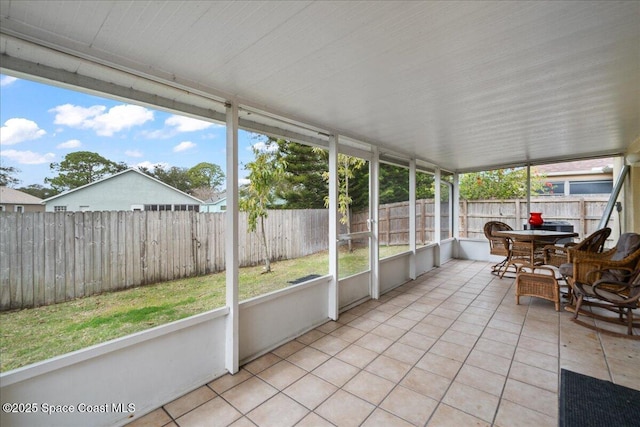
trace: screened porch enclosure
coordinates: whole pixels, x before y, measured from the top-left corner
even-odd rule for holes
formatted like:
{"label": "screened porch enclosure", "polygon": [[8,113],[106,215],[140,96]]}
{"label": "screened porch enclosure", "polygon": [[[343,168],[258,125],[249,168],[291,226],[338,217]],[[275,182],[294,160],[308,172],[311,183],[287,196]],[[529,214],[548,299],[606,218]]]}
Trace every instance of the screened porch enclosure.
{"label": "screened porch enclosure", "polygon": [[[2,74],[63,86],[226,125],[226,305],[214,310],[1,374],[0,382],[2,402],[61,405],[56,414],[1,412],[1,425],[126,425],[200,387],[240,371],[243,367],[316,330],[326,333],[349,314],[359,316],[394,298],[410,300],[417,292],[436,291],[435,297],[459,291],[480,294],[487,287],[489,301],[479,300],[480,305],[493,304],[505,310],[520,310],[506,295],[511,283],[494,281],[475,267],[493,262],[486,239],[460,237],[458,177],[461,173],[606,156],[620,156],[619,168],[631,166],[620,196],[623,205],[620,231],[638,231],[640,194],[640,54],[640,7],[637,2],[390,2],[148,2],[126,1],[36,2],[0,0],[0,46]],[[238,133],[241,129],[325,149],[328,154],[328,274],[277,291],[239,302],[239,234]],[[385,258],[380,256],[380,169],[389,164],[407,169],[408,250]],[[341,154],[365,160],[369,172],[368,211],[361,230],[342,230],[339,211]],[[428,239],[419,226],[423,218],[416,187],[424,173],[434,179],[433,232]],[[351,241],[368,250],[368,263],[357,273],[341,278],[340,247]],[[528,335],[541,335],[545,305],[535,303],[529,325],[521,318]],[[109,410],[64,412],[61,406],[82,404],[97,408],[107,403]],[[568,359],[576,369],[606,362]],[[567,319],[559,315],[552,327],[558,332]],[[629,352],[628,346],[611,345],[611,352]],[[462,287],[454,290],[445,281],[453,280]],[[425,360],[423,368],[438,366]],[[426,323],[423,332],[438,325]]]}

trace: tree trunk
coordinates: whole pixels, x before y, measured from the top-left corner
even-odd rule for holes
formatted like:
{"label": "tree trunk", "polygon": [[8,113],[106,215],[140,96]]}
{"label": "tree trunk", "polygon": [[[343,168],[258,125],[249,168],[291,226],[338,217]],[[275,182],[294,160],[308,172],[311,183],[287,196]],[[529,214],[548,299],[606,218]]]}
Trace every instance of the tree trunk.
{"label": "tree trunk", "polygon": [[[347,234],[350,235],[351,231],[351,223],[350,208],[348,204],[346,208],[346,213],[345,215],[347,220],[346,223]],[[349,181],[348,174],[345,178],[345,193],[348,201],[349,193]],[[352,253],[353,251],[352,239],[350,237],[348,240],[348,249],[349,253]]]}
{"label": "tree trunk", "polygon": [[264,222],[264,217],[261,217],[260,221],[261,223],[262,240],[264,252],[265,269],[264,273],[270,273],[271,271],[269,250],[266,237],[266,234]]}

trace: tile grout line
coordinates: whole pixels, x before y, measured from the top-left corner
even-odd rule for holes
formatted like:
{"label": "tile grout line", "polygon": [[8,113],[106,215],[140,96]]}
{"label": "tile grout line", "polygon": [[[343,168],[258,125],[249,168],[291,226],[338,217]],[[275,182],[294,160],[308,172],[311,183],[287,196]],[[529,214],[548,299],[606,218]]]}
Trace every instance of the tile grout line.
{"label": "tile grout line", "polygon": [[[497,309],[500,305],[494,310],[492,315],[483,326],[482,331],[474,343],[462,364],[460,370],[464,366],[469,356],[476,346],[478,341],[486,330],[489,324],[495,315]],[[459,369],[455,376],[452,378],[451,382],[443,394],[442,398],[439,400],[437,405],[429,419],[425,425],[428,424],[439,407],[443,404],[442,400],[446,395],[455,381],[459,374]],[[495,278],[492,278],[482,289],[472,301],[469,305],[470,306],[491,284],[491,283],[495,281]],[[491,423],[493,425],[500,405],[500,401],[502,397],[499,397],[498,405],[495,410]],[[454,408],[459,411],[469,415],[477,419],[483,420],[475,415],[467,412],[459,408]],[[504,295],[501,301],[501,304],[505,297],[506,298],[512,286],[509,286]],[[506,381],[508,378],[508,371],[505,379],[505,383],[503,386],[503,392],[506,385]],[[482,271],[478,271],[473,277],[477,276]],[[511,359],[510,366],[513,361],[513,356]],[[469,282],[470,278],[465,284]],[[476,387],[468,386],[474,388]]]}
{"label": "tile grout line", "polygon": [[[533,301],[532,297],[529,297],[529,301],[527,305],[527,311],[523,322],[521,328],[516,345],[515,346],[514,354],[509,365],[509,370],[508,370],[506,379],[508,380],[513,364],[515,361],[515,352],[518,348],[527,319],[529,317],[531,308]],[[561,324],[560,311],[556,312],[557,324],[558,333],[555,345],[558,350],[558,369],[560,364],[560,338]],[[515,402],[512,403],[545,416],[549,416],[547,413],[541,412],[536,409],[531,408],[520,404]],[[501,395],[498,407],[496,411],[496,416],[503,399],[511,402],[507,397],[503,397],[506,386],[506,381]],[[559,395],[559,390],[560,372],[559,368],[556,374],[558,378],[557,390],[555,394]],[[526,383],[531,386],[543,390],[547,390],[543,388],[536,385]],[[543,368],[537,368],[549,372],[551,372]],[[513,283],[509,289],[511,289],[514,285]],[[494,420],[492,424],[495,424],[495,416]],[[532,365],[526,364],[528,366]],[[536,368],[538,367],[532,366]],[[536,338],[530,337],[536,339]]]}
{"label": "tile grout line", "polygon": [[[370,362],[364,367],[363,368],[359,368],[356,366],[350,364],[350,363],[342,361],[342,360],[337,358],[336,356],[339,352],[334,355],[329,354],[323,351],[310,346],[313,343],[324,337],[321,337],[307,344],[302,348],[310,347],[315,349],[329,356],[329,359],[318,366],[320,366],[326,363],[330,360],[334,358],[342,362],[346,363],[359,369],[359,373],[366,370],[364,369],[376,360],[381,356],[384,355],[383,352],[377,354],[379,355]],[[219,394],[208,385],[209,383],[205,385],[217,395],[213,398],[208,400],[186,412],[184,413],[179,416],[183,416],[192,411],[198,408],[208,402],[212,400],[216,397],[220,397],[227,403],[241,414],[242,414],[242,417],[247,417],[248,412],[244,413],[237,408],[230,402],[223,397],[222,394]],[[235,385],[227,390],[225,390],[225,392],[235,387],[236,387],[252,378],[252,377],[256,377],[257,378],[266,384],[272,387],[274,387],[266,381],[260,377],[258,376],[260,372],[262,372],[272,366],[286,359],[277,355],[275,355],[281,359],[277,362],[266,368],[261,370],[261,371],[254,373],[247,370],[251,375],[252,376],[248,378]],[[464,286],[464,284],[468,283],[471,279],[477,275],[477,273],[476,273],[460,286],[444,300],[443,300],[428,313],[426,313],[424,317],[419,321],[417,322],[419,323],[423,320],[428,316],[433,313],[433,311],[442,306],[450,298]],[[343,389],[344,385],[343,385],[325,399],[312,410],[309,410],[309,413],[313,412],[313,413],[322,418],[325,419],[325,418],[315,412],[315,408],[316,410],[321,404],[325,402],[332,396],[340,390],[345,391],[343,392],[348,393],[357,398],[360,399],[364,400],[358,396],[354,395],[348,391]],[[389,391],[381,401],[382,403],[400,384],[400,383],[406,376],[415,366],[419,361],[419,360],[413,364],[407,373],[400,380],[396,382],[395,386]],[[279,391],[278,392],[263,402],[256,406],[256,408],[262,405],[272,399],[279,394],[283,394],[288,397],[290,397],[282,390],[275,389]],[[421,294],[420,297],[421,298],[427,295],[434,290],[444,285],[446,283],[442,283],[438,285]],[[353,319],[352,321],[357,319],[358,318],[363,318],[364,315],[376,309],[381,305],[385,303],[382,303],[375,307],[373,307],[368,310],[360,315],[357,315],[356,319]],[[347,324],[342,324],[342,326],[338,327],[327,333],[326,332],[324,336],[330,335],[335,338],[341,339],[335,335],[331,335],[332,333],[333,332],[343,326],[348,326],[348,322]],[[467,307],[468,308],[473,301],[476,301],[477,297],[488,287],[491,282],[490,280],[490,282],[483,286],[482,291],[481,290]],[[410,330],[407,330],[393,342],[394,344],[396,343],[412,329],[408,329]],[[429,418],[430,419],[433,415],[442,402],[440,401],[439,400],[432,414]],[[378,403],[377,405],[374,405],[376,409],[379,409],[384,411],[388,413],[391,413],[385,409],[380,407]],[[371,372],[367,371],[365,372],[367,372],[380,378],[387,379]],[[375,410],[374,410],[363,421],[364,422],[372,415]],[[304,375],[313,374],[313,370],[311,371],[306,371],[308,372]],[[411,304],[407,305],[409,306],[404,306],[401,311],[408,308]],[[396,416],[400,417],[399,418],[409,422],[409,421],[395,414],[392,415]],[[370,331],[364,331],[362,332],[369,333],[373,333],[374,335],[378,335]],[[454,321],[458,319],[459,317],[464,311],[458,315]],[[350,345],[358,345],[354,343],[356,342],[351,342]],[[379,322],[380,324],[381,325],[386,323],[386,319],[385,322]],[[437,340],[440,340],[442,337],[442,335],[439,336]],[[174,419],[169,415],[172,419],[172,420],[177,423],[176,419]],[[291,385],[300,380],[299,378],[298,380],[294,381]],[[454,377],[451,382],[452,384],[455,379],[455,377]],[[436,400],[430,397],[426,396],[424,396],[434,400]],[[390,317],[394,317],[397,313],[395,313],[395,314]],[[483,330],[483,332],[486,328],[486,324]],[[293,400],[300,404],[300,402],[297,402],[294,398]],[[413,303],[417,301],[417,299],[412,302]],[[388,348],[387,349],[393,345],[392,343]],[[254,411],[255,408],[250,409]],[[308,415],[307,413],[303,419]],[[370,402],[369,402],[365,400],[366,401],[364,402],[372,403]],[[373,319],[369,319],[365,318],[365,319],[369,320]],[[425,355],[428,351],[428,349],[425,353]],[[434,345],[432,343],[432,345],[430,348]],[[450,386],[446,389],[448,390]],[[464,362],[461,363],[464,365]],[[442,333],[446,333],[446,331]],[[270,352],[268,353],[272,353],[274,352]],[[317,367],[313,369],[317,369]],[[395,304],[390,303],[393,305]],[[303,349],[298,350],[299,351]],[[400,285],[403,286],[405,285]],[[449,329],[448,327],[447,330]],[[385,338],[387,337],[382,337]],[[475,343],[474,346],[475,348]],[[445,393],[446,395],[446,390]],[[471,415],[473,414],[468,414]]]}
{"label": "tile grout line", "polygon": [[[450,293],[448,297],[441,302],[428,313],[424,316],[422,320],[417,323],[419,323],[431,314],[438,308],[439,308],[448,301],[448,299],[452,297],[463,288],[465,284],[469,283],[469,281],[476,277],[482,270],[478,270],[474,275],[468,278],[465,282],[458,286],[454,292]],[[430,349],[435,345],[450,328],[451,325],[456,322],[465,311],[461,311],[455,319],[449,319],[454,321],[447,327],[445,332],[442,333],[430,347]],[[415,369],[419,360],[413,364],[412,367],[397,383],[396,381],[396,386],[385,396],[385,400],[398,386],[402,385],[400,383],[408,374],[414,367]],[[465,310],[470,307],[473,302],[477,300],[477,299],[482,293],[490,284],[494,280],[492,279],[486,284],[482,287],[482,290],[478,292],[476,296],[467,306]],[[442,399],[439,399],[433,411],[427,420],[425,424],[429,423],[435,413],[442,403]],[[456,374],[451,380],[449,385],[443,394],[443,398],[448,391],[458,375],[459,371]],[[427,292],[421,296],[424,296],[436,289],[444,285],[447,282],[443,282],[431,289]],[[476,344],[482,333],[477,337],[469,352],[469,355],[471,351],[472,351]],[[490,318],[483,328],[483,332],[485,331],[490,320]],[[460,411],[465,413],[467,413],[458,408],[454,408]],[[404,334],[396,340],[396,342],[409,331]],[[433,400],[437,400],[428,396],[424,396]],[[464,360],[461,364],[461,367],[464,366]],[[479,419],[472,414],[467,414]],[[465,357],[465,362],[468,357],[469,356]],[[428,349],[425,354],[429,352]],[[404,418],[400,417],[400,418],[404,420]],[[450,342],[445,340],[444,340],[446,342]],[[383,410],[383,408],[379,408]],[[408,308],[409,306],[405,307]],[[406,420],[405,421],[410,422]]]}
{"label": "tile grout line", "polygon": [[[471,276],[462,279],[466,280],[454,289],[445,286],[450,286],[450,277],[454,277],[462,271],[467,269],[456,269],[455,271],[449,272],[442,278],[438,271],[431,275],[426,276],[419,282],[414,283],[408,282],[402,285],[398,286],[398,288],[408,285],[421,285],[431,280],[437,280],[438,284],[425,290],[423,288],[420,293],[404,292],[399,291],[399,293],[375,306],[369,308],[361,314],[357,315],[347,323],[342,323],[338,319],[339,326],[329,332],[318,331],[323,333],[323,336],[307,343],[299,341],[296,338],[292,339],[304,345],[300,349],[284,358],[272,352],[279,360],[267,367],[255,373],[248,371],[251,375],[249,377],[226,390],[223,393],[242,384],[252,378],[256,377],[266,384],[276,389],[277,393],[265,400],[245,414],[221,396],[223,395],[215,391],[210,385],[214,380],[206,384],[206,387],[214,392],[214,397],[211,398],[177,417],[179,418],[209,402],[217,397],[221,397],[228,404],[235,409],[241,414],[241,418],[245,418],[253,424],[255,424],[246,416],[249,412],[271,400],[280,393],[296,402],[309,411],[301,420],[299,420],[296,424],[300,422],[304,419],[311,413],[313,413],[324,420],[330,422],[316,412],[316,409],[341,390],[371,404],[371,402],[353,394],[343,388],[347,384],[357,375],[363,371],[381,378],[389,380],[372,372],[365,371],[366,367],[377,360],[392,346],[396,344],[419,324],[423,322],[429,315],[443,317],[452,321],[447,327],[426,350],[406,344],[401,343],[417,349],[423,351],[422,356],[415,362],[409,365],[409,369],[399,380],[395,381],[395,384],[388,393],[385,394],[378,404],[374,404],[374,409],[364,418],[363,423],[370,419],[373,414],[377,409],[396,416],[408,422],[408,420],[385,409],[380,406],[401,384],[400,384],[415,367],[419,362],[433,347],[437,343],[441,341],[454,344],[462,345],[454,342],[441,339],[451,328],[454,323],[460,320],[460,316],[472,307],[473,302],[484,301],[480,299],[486,291],[492,291],[494,287],[492,284],[495,280],[495,277],[479,287],[474,288],[475,295],[472,300],[467,303],[463,311],[458,312],[455,319],[448,318],[433,312],[440,308],[446,308],[445,304],[450,303],[450,299],[455,297],[456,294],[464,290],[465,285],[476,278],[480,274],[484,273],[479,269]],[[328,335],[337,339],[342,339],[341,337],[331,334],[335,331],[345,326],[358,329],[366,334],[371,334],[389,339],[389,337],[371,332],[376,328],[366,331],[349,324],[358,319],[375,320],[362,317],[366,314],[378,309],[380,306],[388,303],[395,306],[391,301],[396,297],[410,293],[412,297],[417,296],[419,297],[411,300],[408,305],[400,305],[396,306],[401,310],[392,313],[384,310],[377,310],[390,316],[382,322],[375,322],[379,323],[377,327],[383,325],[392,326],[396,328],[405,330],[402,334],[393,339],[392,343],[383,350],[379,352],[376,351],[377,356],[361,368],[343,360],[336,357],[343,349],[337,352],[333,355],[311,346],[311,344]],[[287,388],[296,383],[309,374],[313,374],[316,369],[332,359],[334,359],[354,367],[358,369],[358,372],[328,396],[313,409],[310,409],[296,400],[287,395],[284,391]],[[300,351],[307,348],[312,348],[330,357],[311,371],[306,371],[304,375],[280,390],[273,386],[265,380],[258,376],[259,373],[282,361],[287,361],[296,366],[296,364],[287,360],[287,358]],[[396,316],[403,311],[408,309],[411,310],[411,305],[417,303],[419,299],[423,298],[439,288],[441,292],[438,296],[446,295],[446,298],[440,301],[437,305],[433,307],[418,320],[411,318],[402,318],[408,320],[417,321],[410,329],[399,328],[393,325],[387,325],[388,321]],[[439,399],[433,411],[427,419],[426,424],[430,422],[439,407],[443,404],[442,399],[450,389],[455,380],[459,375],[460,371],[465,365],[471,353],[475,349],[480,339],[487,330],[491,321],[496,318],[496,314],[509,296],[513,282],[505,291],[500,301],[494,309],[493,307],[491,316],[483,323],[481,332],[477,335],[464,360],[443,394],[441,399]],[[509,366],[498,402],[491,424],[495,424],[496,418],[501,405],[509,375],[512,369],[513,363],[515,360],[515,353],[522,338],[522,332],[527,320],[531,314],[531,300],[529,300],[525,317],[520,326],[518,338],[514,346],[514,352],[510,359]],[[605,347],[599,333],[598,335],[598,343],[603,353],[609,376],[612,377],[612,373],[611,366],[606,357]],[[556,343],[559,349],[561,336],[561,326],[559,318],[557,323],[558,335]],[[177,421],[168,412],[165,408],[166,404],[161,407],[164,413],[167,414],[171,421],[179,425]],[[356,344],[357,340],[353,341],[343,340],[348,342],[347,348],[353,345],[363,347],[360,345]],[[558,378],[560,375],[560,356],[558,353]],[[384,356],[400,362],[408,363],[390,356]],[[454,407],[455,409],[464,413],[468,413],[458,408]],[[422,395],[430,399],[437,400],[432,397]],[[469,415],[479,419],[476,415],[470,414]],[[478,286],[478,283],[474,282],[474,286]],[[485,339],[493,341],[490,337]],[[539,412],[534,409],[528,408],[536,412]],[[378,302],[381,300],[369,300]],[[468,334],[462,331],[456,331],[462,333]],[[426,335],[425,338],[433,338]],[[481,309],[487,309],[482,307],[477,307]],[[530,319],[536,320],[534,316]],[[508,330],[503,332],[511,333]],[[388,292],[393,292],[395,288],[394,289]],[[421,335],[420,333],[414,332],[415,333]],[[349,312],[348,309],[345,313]]]}
{"label": "tile grout line", "polygon": [[[515,345],[514,352],[511,358],[509,363],[509,367],[506,372],[505,379],[496,409],[490,425],[495,426],[498,414],[503,400],[506,387],[513,364],[515,358],[515,354],[518,348],[518,344],[519,344],[527,317],[530,309],[531,299],[529,299],[529,303],[527,306],[527,310],[524,318],[520,326],[520,330],[518,334],[518,338]],[[515,281],[509,287],[501,303],[505,300],[513,287],[514,287]]]}

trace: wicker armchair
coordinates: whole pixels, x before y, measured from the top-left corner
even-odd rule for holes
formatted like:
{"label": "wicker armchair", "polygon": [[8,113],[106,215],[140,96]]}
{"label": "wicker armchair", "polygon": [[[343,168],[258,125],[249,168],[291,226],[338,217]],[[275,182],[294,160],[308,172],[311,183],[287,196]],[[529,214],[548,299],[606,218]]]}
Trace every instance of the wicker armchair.
{"label": "wicker armchair", "polygon": [[620,236],[616,247],[601,253],[594,253],[576,250],[572,248],[568,250],[571,263],[562,264],[559,269],[561,274],[566,277],[568,282],[573,288],[575,283],[592,284],[602,277],[589,273],[594,270],[607,270],[614,271],[617,269],[631,269],[635,268],[637,263],[640,259],[640,234],[632,233],[625,233]]}
{"label": "wicker armchair", "polygon": [[633,327],[640,327],[640,323],[634,323],[633,310],[639,308],[640,294],[640,260],[636,265],[635,270],[623,268],[598,270],[594,270],[587,274],[587,282],[595,277],[601,277],[597,280],[593,280],[592,284],[577,282],[573,284],[576,301],[574,318],[577,319],[583,303],[608,310],[618,314],[618,318],[603,316],[592,312],[588,314],[602,320],[626,324],[628,335],[633,335]]}
{"label": "wicker armchair", "polygon": [[485,236],[489,241],[490,247],[490,254],[505,257],[502,261],[492,266],[492,274],[499,275],[504,274],[503,270],[509,260],[511,253],[511,248],[510,239],[502,236],[498,236],[494,235],[494,231],[507,231],[514,230],[509,225],[498,221],[490,221],[485,224],[483,229]]}
{"label": "wicker armchair", "polygon": [[611,233],[611,229],[607,227],[596,231],[578,243],[568,243],[563,246],[555,245],[547,245],[543,248],[544,260],[544,264],[559,267],[563,264],[572,262],[569,256],[569,250],[570,248],[576,251],[583,251],[593,253],[600,253],[603,251],[606,240]]}

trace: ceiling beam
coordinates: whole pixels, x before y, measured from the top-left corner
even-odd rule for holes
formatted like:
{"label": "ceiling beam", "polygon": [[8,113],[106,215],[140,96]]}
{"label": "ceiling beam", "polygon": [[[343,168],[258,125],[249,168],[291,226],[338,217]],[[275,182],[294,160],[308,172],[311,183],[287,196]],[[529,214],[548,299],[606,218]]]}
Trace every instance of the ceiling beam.
{"label": "ceiling beam", "polygon": [[[87,92],[95,95],[112,98],[124,101],[134,101],[153,108],[158,108],[174,112],[178,112],[201,119],[209,119],[221,123],[225,123],[225,114],[212,108],[208,109],[146,92],[85,76],[45,65],[32,62],[2,54],[0,58],[1,70],[7,74],[34,79],[73,90]],[[206,100],[214,106],[224,111],[224,105],[211,100]]]}

